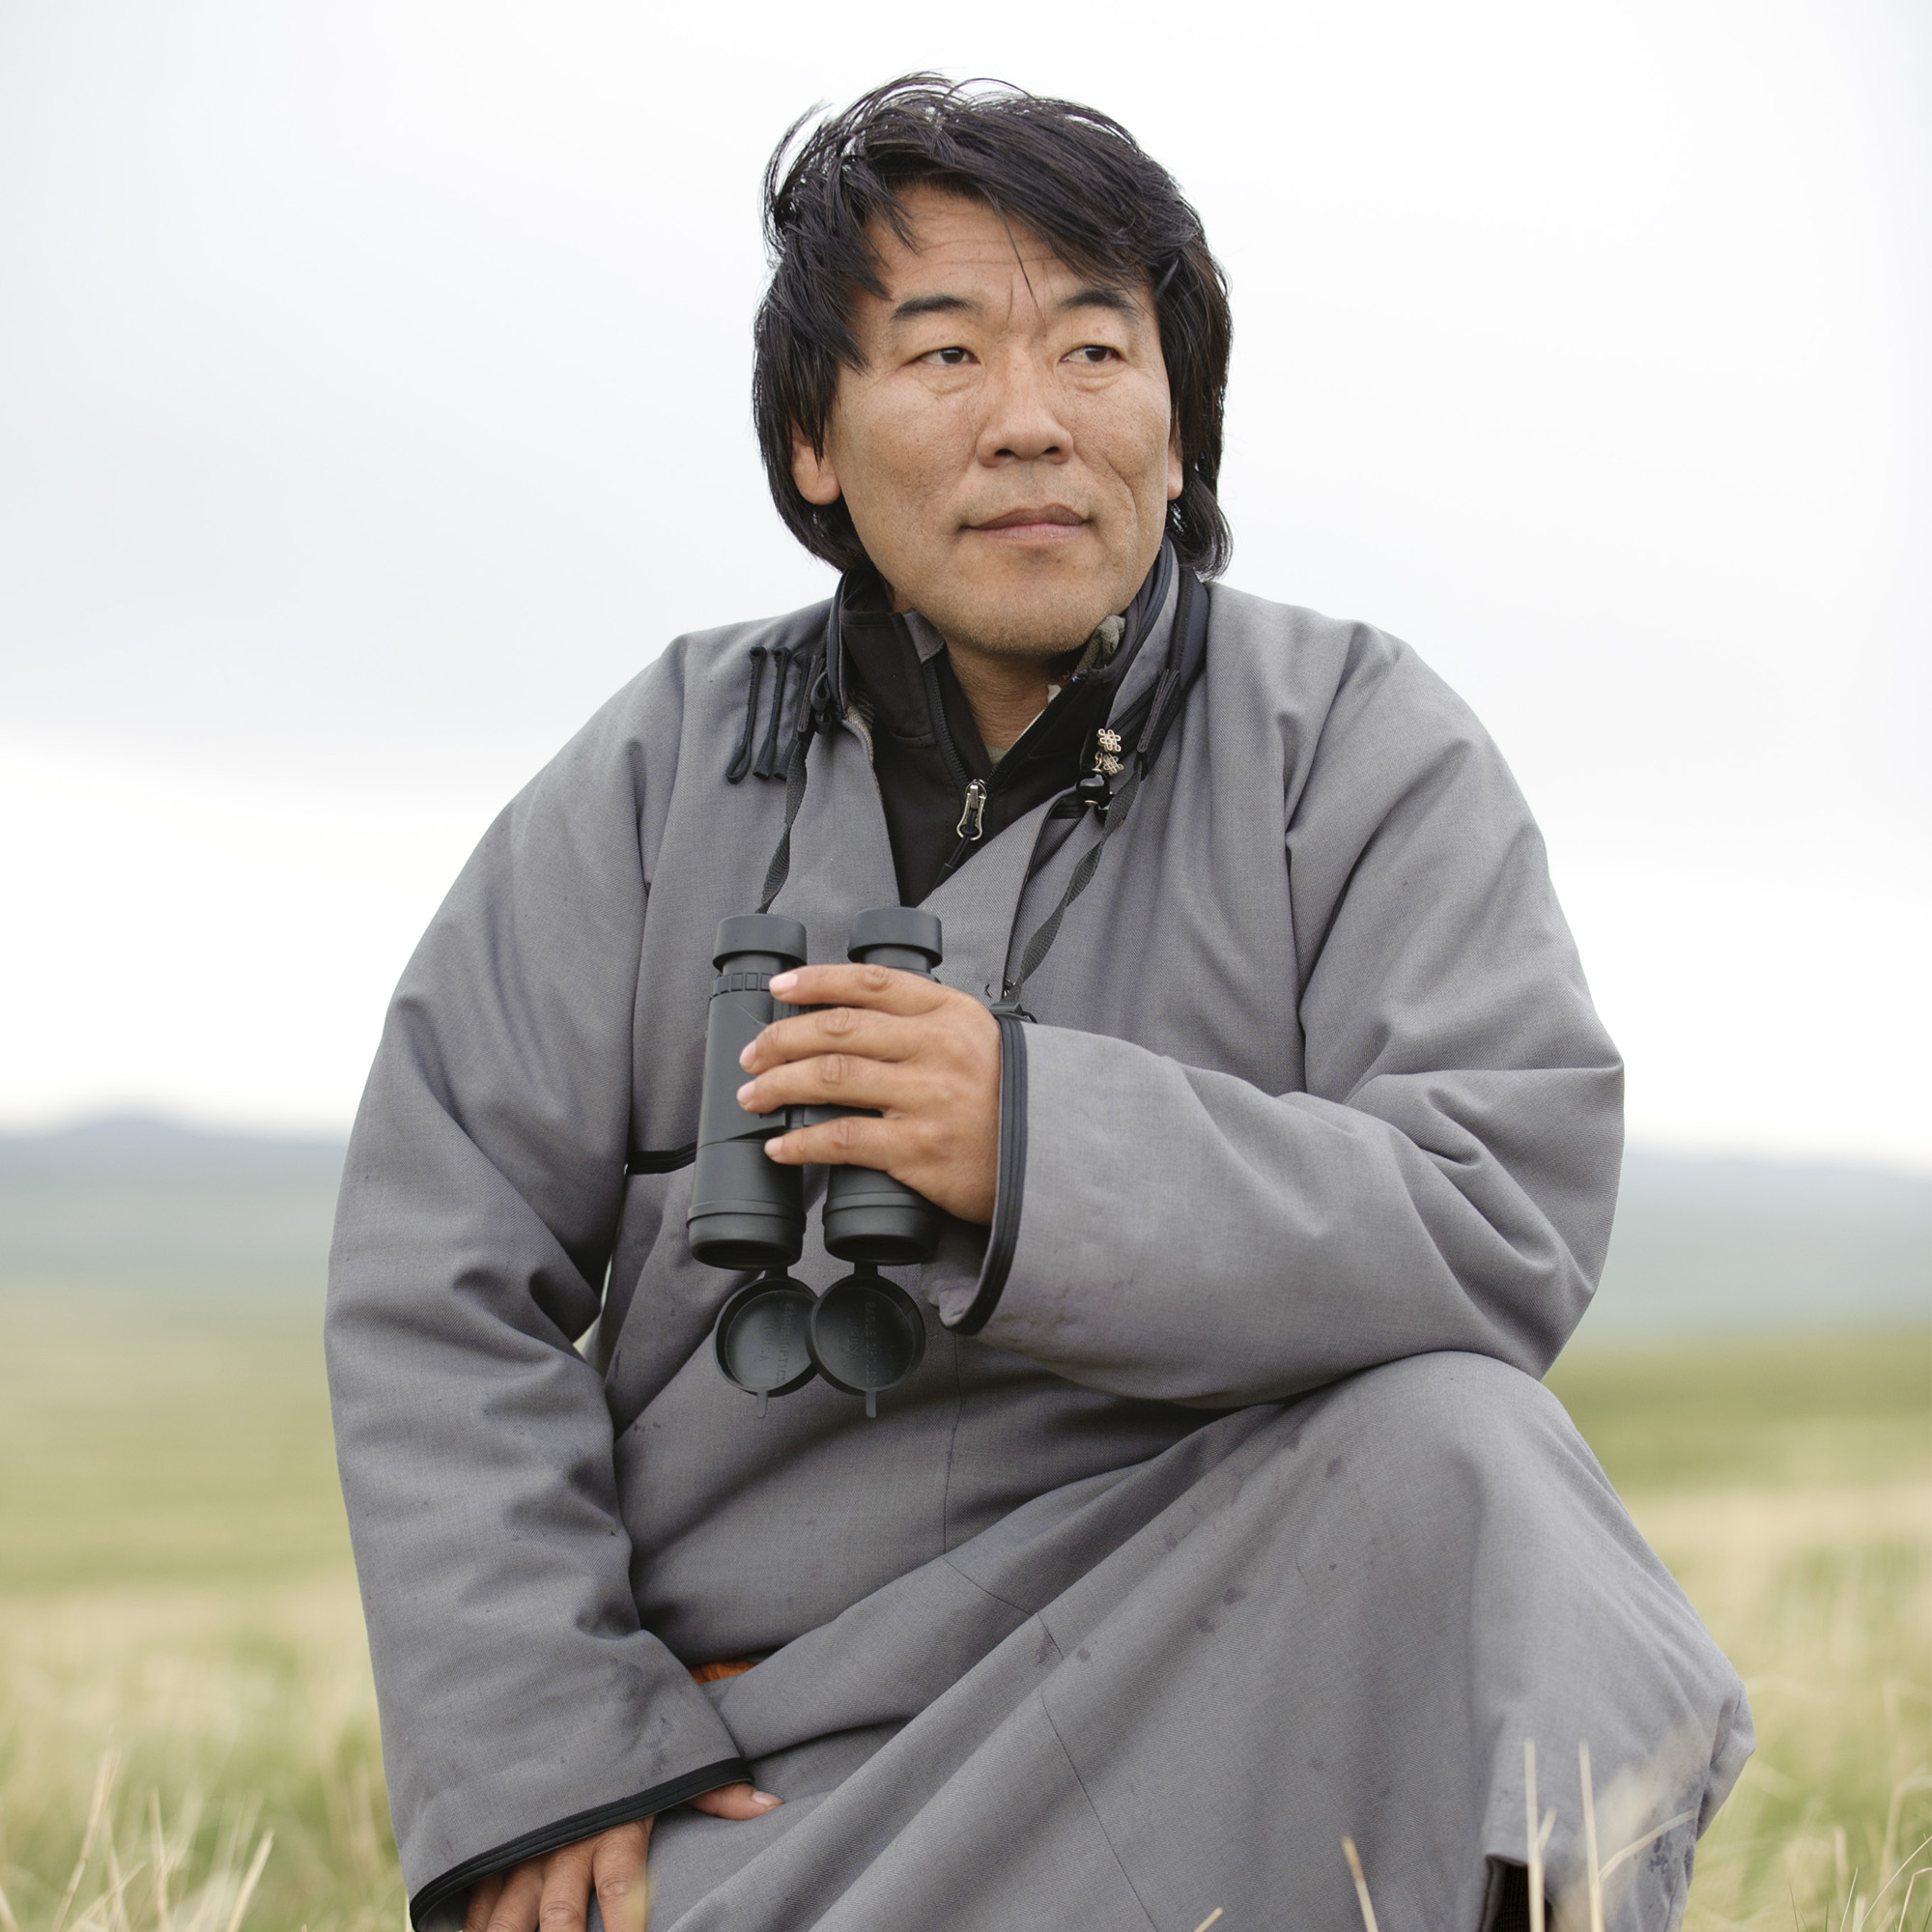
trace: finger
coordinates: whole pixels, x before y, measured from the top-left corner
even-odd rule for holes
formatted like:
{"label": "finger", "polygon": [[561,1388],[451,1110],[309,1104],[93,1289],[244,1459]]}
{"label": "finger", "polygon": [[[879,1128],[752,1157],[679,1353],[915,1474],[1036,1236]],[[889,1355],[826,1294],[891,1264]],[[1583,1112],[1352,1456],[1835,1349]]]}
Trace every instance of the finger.
{"label": "finger", "polygon": [[537,1919],[538,1932],[584,1932],[591,1886],[592,1846],[581,1841],[551,1853],[545,1861]]}
{"label": "finger", "polygon": [[543,1886],[542,1865],[532,1861],[518,1866],[508,1873],[485,1921],[485,1932],[535,1932]]}
{"label": "finger", "polygon": [[643,1932],[649,1904],[645,1871],[651,1822],[648,1818],[636,1825],[615,1829],[601,1835],[593,1845],[593,1881],[606,1932]]}
{"label": "finger", "polygon": [[507,1876],[502,1873],[492,1873],[470,1887],[463,1932],[484,1932],[504,1889]]}
{"label": "finger", "polygon": [[933,1039],[936,1028],[930,1015],[907,1017],[851,1006],[833,1006],[774,1022],[755,1037],[740,1055],[740,1064],[753,1073],[783,1062],[834,1051],[856,1053],[872,1059],[908,1060]]}
{"label": "finger", "polygon": [[802,968],[775,976],[770,984],[774,997],[797,1006],[846,1005],[910,1016],[932,1011],[962,995],[920,975],[875,965],[829,964]]}
{"label": "finger", "polygon": [[864,1116],[847,1116],[774,1137],[765,1143],[766,1156],[782,1165],[853,1165],[892,1173],[903,1166],[911,1150],[905,1120],[889,1121]]}
{"label": "finger", "polygon": [[762,1114],[781,1106],[837,1106],[881,1110],[895,1113],[926,1111],[941,1106],[945,1088],[935,1068],[833,1053],[777,1065],[737,1089],[738,1103],[749,1112]]}
{"label": "finger", "polygon": [[764,1815],[782,1802],[776,1795],[758,1790],[747,1780],[719,1787],[691,1801],[692,1807],[722,1819],[745,1822]]}

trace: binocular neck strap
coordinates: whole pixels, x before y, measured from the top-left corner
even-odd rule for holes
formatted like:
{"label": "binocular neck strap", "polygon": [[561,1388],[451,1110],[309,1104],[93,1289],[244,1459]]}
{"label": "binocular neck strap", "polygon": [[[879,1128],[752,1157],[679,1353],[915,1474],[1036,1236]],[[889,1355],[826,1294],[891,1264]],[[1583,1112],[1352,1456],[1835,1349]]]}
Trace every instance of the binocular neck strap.
{"label": "binocular neck strap", "polygon": [[1061,898],[1030,937],[1024,949],[1017,973],[1003,988],[1002,1008],[1020,1013],[1019,1004],[1025,984],[1051,950],[1066,913],[1095,876],[1106,843],[1130,811],[1143,776],[1137,763],[1107,811],[1099,837],[1078,862]]}
{"label": "binocular neck strap", "polygon": [[1027,1018],[1019,1005],[1025,985],[1051,950],[1067,911],[1095,877],[1106,843],[1129,816],[1141,786],[1165,739],[1189,682],[1185,675],[1199,582],[1193,570],[1182,569],[1167,656],[1155,688],[1154,696],[1133,752],[1128,776],[1105,810],[1100,836],[1079,860],[1059,901],[1027,940],[1016,975],[1005,983],[1000,1008]]}

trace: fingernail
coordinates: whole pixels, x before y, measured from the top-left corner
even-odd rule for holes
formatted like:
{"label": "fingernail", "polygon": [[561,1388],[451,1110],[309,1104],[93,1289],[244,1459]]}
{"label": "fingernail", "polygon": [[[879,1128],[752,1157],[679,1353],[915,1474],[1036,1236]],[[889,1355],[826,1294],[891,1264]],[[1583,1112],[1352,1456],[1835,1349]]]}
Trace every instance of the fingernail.
{"label": "fingernail", "polygon": [[738,1057],[740,1065],[749,1069],[753,1060],[755,1042],[747,1044]]}
{"label": "fingernail", "polygon": [[797,976],[795,972],[787,971],[773,977],[769,982],[769,989],[775,993],[782,993],[791,989],[796,982]]}
{"label": "fingernail", "polygon": [[741,1106],[746,1106],[754,1089],[755,1082],[746,1082],[736,1090],[735,1097]]}
{"label": "fingernail", "polygon": [[760,1791],[753,1791],[753,1801],[762,1812],[779,1806],[782,1801],[775,1795]]}
{"label": "fingernail", "polygon": [[778,1136],[764,1142],[764,1150],[767,1157],[781,1161],[785,1136]]}

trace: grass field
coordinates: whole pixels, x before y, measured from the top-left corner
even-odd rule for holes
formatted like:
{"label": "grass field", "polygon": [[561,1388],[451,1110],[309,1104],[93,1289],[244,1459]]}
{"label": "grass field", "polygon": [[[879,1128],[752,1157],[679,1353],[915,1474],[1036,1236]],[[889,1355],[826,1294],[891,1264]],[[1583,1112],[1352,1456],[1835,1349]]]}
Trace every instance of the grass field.
{"label": "grass field", "polygon": [[[92,1925],[101,1932],[398,1931],[404,1908],[383,1804],[375,1716],[328,1440],[314,1309],[304,1301],[0,1293],[0,1839],[1,1932]],[[1932,1343],[1919,1334],[1581,1352],[1551,1378],[1649,1535],[1751,1685],[1761,1751],[1703,1848],[1687,1924],[1887,1932],[1932,1923],[1932,1876],[1873,1895],[1932,1825]]]}

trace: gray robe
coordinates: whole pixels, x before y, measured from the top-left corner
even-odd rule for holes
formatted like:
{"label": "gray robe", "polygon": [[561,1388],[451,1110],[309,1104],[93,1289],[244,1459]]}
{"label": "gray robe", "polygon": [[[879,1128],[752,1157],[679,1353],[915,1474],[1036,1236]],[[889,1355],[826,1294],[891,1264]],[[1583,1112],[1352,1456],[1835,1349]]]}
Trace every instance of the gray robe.
{"label": "gray robe", "polygon": [[[1548,885],[1540,838],[1502,760],[1465,707],[1396,639],[1216,586],[1204,672],[1139,798],[1006,1032],[1000,1195],[992,1233],[954,1222],[935,1263],[897,1274],[928,1312],[924,1362],[874,1420],[821,1380],[756,1414],[711,1359],[714,1315],[744,1277],[695,1264],[683,1236],[690,1172],[625,1179],[625,1151],[692,1141],[716,922],[754,905],[782,817],[782,785],[724,781],[742,725],[750,646],[816,637],[825,611],[681,639],[612,700],[499,817],[438,914],[399,986],[350,1147],[333,1256],[327,1341],[339,1454],[375,1661],[390,1801],[419,1925],[459,1923],[469,1882],[493,1865],[653,1810],[653,1932],[1191,1930],[1218,1907],[1223,1932],[1356,1922],[1342,1836],[1358,1844],[1383,1932],[1478,1926],[1494,1859],[1524,1859],[1523,1741],[1538,1745],[1553,1894],[1581,1872],[1577,1744],[1589,1744],[1609,1853],[1675,1819],[1611,1876],[1611,1924],[1675,1924],[1695,1842],[1751,1747],[1743,1690],[1538,1378],[1584,1312],[1608,1240],[1620,1148],[1621,1077]],[[852,722],[816,739],[780,910],[807,923],[813,959],[839,958],[852,914],[897,896],[865,731]],[[991,1001],[1098,829],[1090,814],[1027,884],[1043,807],[992,840],[925,901],[945,922],[945,980]],[[746,1768],[787,1803],[753,1824],[675,1807]],[[1156,673],[1158,634],[1122,680],[1117,715]],[[756,1669],[700,1689],[688,1665],[740,1657]],[[835,1279],[814,1225],[801,1278]]]}

